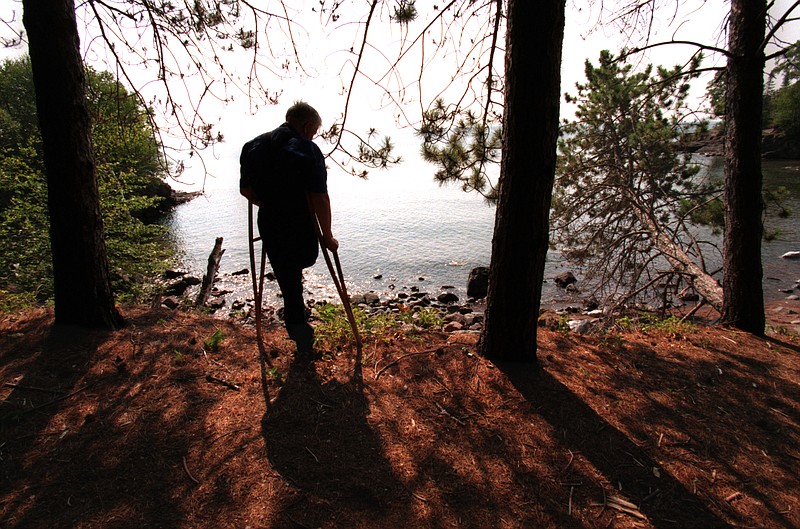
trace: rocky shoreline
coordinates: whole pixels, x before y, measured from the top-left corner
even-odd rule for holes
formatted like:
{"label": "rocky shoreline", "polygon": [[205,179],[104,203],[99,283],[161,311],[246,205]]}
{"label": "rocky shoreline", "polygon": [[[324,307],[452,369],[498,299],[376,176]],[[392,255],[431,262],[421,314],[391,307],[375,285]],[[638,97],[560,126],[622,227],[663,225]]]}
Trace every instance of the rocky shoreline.
{"label": "rocky shoreline", "polygon": [[[466,287],[467,299],[462,299],[454,292],[455,286],[440,286],[437,292],[430,292],[417,286],[404,287],[383,296],[375,292],[357,293],[350,295],[350,303],[369,316],[392,315],[400,317],[405,314],[403,328],[410,331],[412,327],[431,328],[431,322],[437,322],[437,329],[447,333],[478,334],[482,331],[488,282],[488,267],[476,267],[470,272]],[[587,333],[598,326],[607,313],[595,303],[576,297],[575,302],[552,308],[544,308],[540,311],[539,326],[566,332]],[[170,270],[165,273],[161,280],[162,293],[155,298],[152,303],[173,310],[195,306],[192,301],[194,291],[202,280],[181,270]],[[228,307],[226,296],[232,292],[214,287],[211,292],[209,302],[202,308],[221,318],[234,319],[248,325],[254,324],[254,301],[252,297],[233,299]],[[262,317],[265,325],[282,324],[282,308],[267,304],[263,306]],[[565,272],[553,278],[554,283],[565,291],[579,295],[575,286],[577,280],[571,272]],[[337,302],[308,298],[307,304],[313,316],[314,308]],[[250,277],[250,271],[245,269],[232,274]],[[267,281],[274,281],[274,277],[267,273]]]}

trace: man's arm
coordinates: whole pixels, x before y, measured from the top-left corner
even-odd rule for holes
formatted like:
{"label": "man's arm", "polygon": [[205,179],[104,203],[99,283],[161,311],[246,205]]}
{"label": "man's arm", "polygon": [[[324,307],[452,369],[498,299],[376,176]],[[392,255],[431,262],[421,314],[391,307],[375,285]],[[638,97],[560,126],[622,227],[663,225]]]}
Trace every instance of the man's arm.
{"label": "man's arm", "polygon": [[250,187],[240,187],[240,194],[246,198],[252,203],[257,206],[260,206],[260,201],[256,197],[254,193]]}
{"label": "man's arm", "polygon": [[328,193],[309,193],[311,203],[320,225],[323,237],[323,243],[326,248],[332,251],[337,251],[339,243],[333,236],[332,231],[332,217],[330,201]]}

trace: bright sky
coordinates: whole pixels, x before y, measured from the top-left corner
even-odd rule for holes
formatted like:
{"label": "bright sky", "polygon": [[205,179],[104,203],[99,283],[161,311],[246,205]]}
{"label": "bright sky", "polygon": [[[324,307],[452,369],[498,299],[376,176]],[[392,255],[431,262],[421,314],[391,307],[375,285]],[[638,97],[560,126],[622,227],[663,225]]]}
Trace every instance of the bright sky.
{"label": "bright sky", "polygon": [[[281,123],[285,110],[294,100],[303,99],[318,107],[326,127],[340,118],[344,103],[340,71],[347,82],[351,55],[341,51],[358,42],[353,33],[364,25],[353,24],[343,11],[340,21],[326,26],[337,29],[331,32],[319,31],[319,14],[311,9],[320,6],[319,0],[296,0],[288,3],[298,10],[291,19],[301,23],[294,34],[308,76],[293,75],[270,84],[271,89],[277,88],[283,91],[279,104],[274,106],[261,106],[255,114],[245,97],[238,95],[235,102],[224,107],[212,103],[202,114],[222,132],[226,140],[202,157],[211,174],[227,173],[237,162],[240,147],[244,141]],[[574,92],[575,83],[583,80],[584,62],[587,58],[595,62],[601,49],[618,50],[627,43],[619,27],[609,26],[598,29],[599,7],[589,8],[586,1],[568,0],[562,69],[562,92]],[[722,0],[676,0],[657,12],[648,41],[687,40],[724,47],[721,27],[729,4]],[[398,119],[396,107],[387,107],[385,93],[375,89],[375,84],[369,78],[359,77],[354,87],[348,120],[350,128],[362,132],[372,126],[391,136],[412,151],[399,154],[414,156],[418,148],[409,129],[399,131],[395,122],[402,124],[418,119],[420,95],[413,85],[404,95],[407,103],[405,116]],[[390,7],[381,12],[383,23],[372,28],[370,36],[375,47],[369,50],[363,66],[373,78],[386,70],[388,58],[396,56],[397,45],[403,41],[405,33],[399,26],[386,24]],[[458,54],[451,53],[422,71],[426,79],[422,99],[426,105],[446,81]],[[670,66],[685,63],[694,51],[694,47],[671,45],[652,49],[640,56],[642,62]],[[14,0],[0,6],[0,16],[14,29],[21,28],[21,2]],[[419,75],[419,57],[410,53],[405,59],[402,84],[407,85]],[[407,35],[413,35],[424,27],[433,12],[419,5],[420,18],[409,26]],[[202,170],[195,158],[189,162],[185,178],[196,183],[202,181]],[[366,2],[344,3],[343,9],[354,13],[366,13]],[[251,58],[245,53],[237,51],[241,72],[246,72]],[[783,13],[794,0],[778,0],[772,13]],[[693,94],[703,94],[707,78],[695,81]],[[572,108],[562,103],[562,117],[572,116]],[[706,61],[705,66],[722,65],[722,60],[718,57]],[[102,59],[101,52],[87,54],[89,61]],[[142,80],[152,78],[154,70],[138,74]],[[5,56],[24,53],[24,49],[5,51]],[[783,34],[784,39],[792,42],[800,36]],[[199,87],[189,90],[190,97],[196,97]],[[433,47],[428,43],[425,57],[430,57]],[[0,36],[8,35],[0,25]],[[269,44],[276,46],[279,35]]]}

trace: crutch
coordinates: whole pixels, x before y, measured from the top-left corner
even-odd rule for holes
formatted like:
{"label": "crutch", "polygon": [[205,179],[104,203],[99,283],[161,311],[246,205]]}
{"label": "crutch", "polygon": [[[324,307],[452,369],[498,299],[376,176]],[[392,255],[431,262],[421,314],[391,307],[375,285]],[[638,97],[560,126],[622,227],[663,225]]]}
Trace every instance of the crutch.
{"label": "crutch", "polygon": [[255,306],[255,318],[256,332],[259,350],[262,357],[268,361],[265,348],[263,343],[262,326],[262,308],[263,292],[266,258],[266,249],[262,243],[260,266],[259,272],[256,272],[255,243],[261,240],[261,237],[254,236],[253,223],[253,203],[248,201],[248,233],[250,264]]}
{"label": "crutch", "polygon": [[362,357],[362,341],[359,333],[346,288],[342,269],[337,250],[331,250],[335,264],[335,270],[330,258],[329,251],[325,245],[320,223],[309,196],[308,198],[308,204],[314,220],[314,224],[321,249],[329,271],[344,308],[348,320],[351,327],[356,344],[356,374],[359,379],[361,374],[360,369]]}

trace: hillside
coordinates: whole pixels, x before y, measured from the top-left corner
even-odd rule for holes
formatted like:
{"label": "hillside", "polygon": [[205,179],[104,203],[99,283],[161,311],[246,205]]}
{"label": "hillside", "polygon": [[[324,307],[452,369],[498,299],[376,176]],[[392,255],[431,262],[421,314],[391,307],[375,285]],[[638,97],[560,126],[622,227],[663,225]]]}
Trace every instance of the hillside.
{"label": "hillside", "polygon": [[[474,334],[435,332],[373,336],[366,340],[358,378],[353,348],[332,346],[325,358],[309,365],[293,361],[283,329],[270,329],[265,338],[268,364],[260,364],[253,328],[193,313],[130,306],[124,310],[129,326],[113,333],[52,329],[52,313],[38,310],[0,320],[0,519],[4,528],[335,528],[457,527],[622,528],[800,527],[800,344],[788,321],[772,321],[773,336],[763,339],[720,327],[670,324],[636,328],[612,328],[597,336],[579,336],[541,329],[539,356],[542,368],[491,362],[475,354]],[[800,308],[791,306],[776,314],[785,317]]]}

